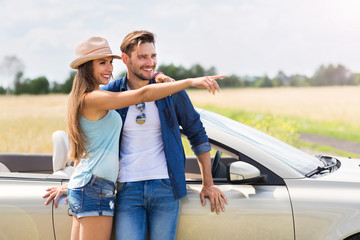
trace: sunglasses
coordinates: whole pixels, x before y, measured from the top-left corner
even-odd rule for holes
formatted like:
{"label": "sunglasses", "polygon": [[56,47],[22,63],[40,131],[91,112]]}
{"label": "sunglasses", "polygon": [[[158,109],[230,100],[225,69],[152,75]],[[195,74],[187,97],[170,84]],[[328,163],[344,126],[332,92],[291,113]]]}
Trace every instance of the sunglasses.
{"label": "sunglasses", "polygon": [[136,123],[140,124],[144,124],[146,120],[146,116],[145,113],[142,112],[145,110],[145,103],[140,103],[135,105],[137,109],[141,111],[141,114],[136,117]]}

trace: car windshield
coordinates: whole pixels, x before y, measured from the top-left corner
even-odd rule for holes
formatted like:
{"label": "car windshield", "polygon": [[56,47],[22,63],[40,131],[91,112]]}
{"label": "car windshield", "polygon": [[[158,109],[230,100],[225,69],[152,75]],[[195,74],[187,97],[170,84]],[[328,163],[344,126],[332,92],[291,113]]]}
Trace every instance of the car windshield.
{"label": "car windshield", "polygon": [[304,152],[273,137],[269,135],[243,124],[239,122],[217,114],[203,110],[197,109],[200,113],[204,123],[210,124],[214,127],[219,129],[223,132],[239,138],[269,154],[295,169],[296,170],[304,175],[310,171],[316,169],[319,165],[323,165],[319,160],[319,159]]}

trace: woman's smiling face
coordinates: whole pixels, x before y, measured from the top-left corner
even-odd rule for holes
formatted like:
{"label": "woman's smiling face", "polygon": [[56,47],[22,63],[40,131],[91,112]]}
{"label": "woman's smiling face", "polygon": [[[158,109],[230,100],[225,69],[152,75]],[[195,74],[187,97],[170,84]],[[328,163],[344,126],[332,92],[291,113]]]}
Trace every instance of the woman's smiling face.
{"label": "woman's smiling face", "polygon": [[113,57],[104,57],[106,58],[102,58],[93,60],[93,72],[94,76],[97,81],[99,85],[104,85],[108,84],[112,75],[113,69],[112,60],[113,62]]}

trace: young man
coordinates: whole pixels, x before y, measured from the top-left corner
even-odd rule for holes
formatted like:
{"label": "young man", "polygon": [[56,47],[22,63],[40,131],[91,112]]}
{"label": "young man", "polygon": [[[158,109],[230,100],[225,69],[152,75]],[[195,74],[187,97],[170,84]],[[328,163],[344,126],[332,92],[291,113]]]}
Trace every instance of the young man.
{"label": "young man", "polygon": [[[140,239],[145,240],[148,233],[149,240],[160,239],[175,239],[179,211],[180,199],[186,195],[185,166],[185,157],[181,139],[179,126],[183,128],[183,133],[187,136],[197,157],[202,174],[203,186],[200,196],[202,204],[205,205],[205,197],[209,197],[211,204],[211,211],[215,210],[219,215],[220,209],[224,212],[224,202],[228,203],[226,197],[213,183],[211,172],[210,145],[199,115],[195,110],[186,92],[183,91],[153,102],[148,102],[117,110],[124,123],[120,139],[120,167],[118,179],[118,193],[116,199],[115,225],[116,239]],[[104,86],[103,90],[117,92],[137,89],[154,82],[153,77],[157,62],[154,35],[146,31],[134,31],[126,36],[121,45],[122,59],[127,68],[127,73],[124,77]]]}

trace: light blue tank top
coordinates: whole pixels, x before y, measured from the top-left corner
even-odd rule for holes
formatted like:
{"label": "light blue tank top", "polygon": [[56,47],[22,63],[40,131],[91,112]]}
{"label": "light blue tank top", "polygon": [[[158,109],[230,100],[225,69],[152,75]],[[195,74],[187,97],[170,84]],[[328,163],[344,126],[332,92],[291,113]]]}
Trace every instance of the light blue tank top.
{"label": "light blue tank top", "polygon": [[118,175],[119,167],[119,138],[122,125],[122,120],[119,114],[114,110],[110,110],[105,117],[96,121],[92,121],[88,120],[82,116],[80,120],[80,126],[86,136],[86,140],[85,147],[89,155],[89,158],[85,157],[82,159],[72,175],[67,188],[76,188],[85,186],[90,180],[93,175],[110,180],[115,183]]}

